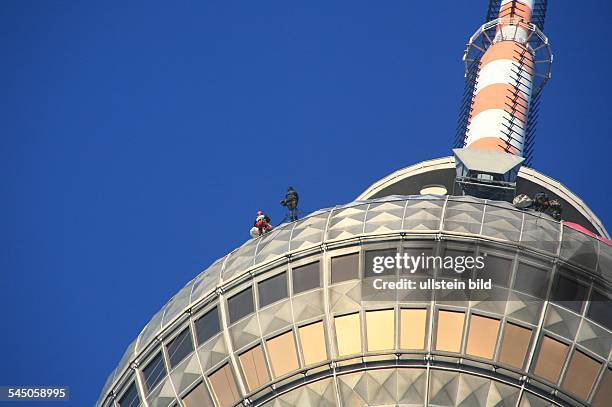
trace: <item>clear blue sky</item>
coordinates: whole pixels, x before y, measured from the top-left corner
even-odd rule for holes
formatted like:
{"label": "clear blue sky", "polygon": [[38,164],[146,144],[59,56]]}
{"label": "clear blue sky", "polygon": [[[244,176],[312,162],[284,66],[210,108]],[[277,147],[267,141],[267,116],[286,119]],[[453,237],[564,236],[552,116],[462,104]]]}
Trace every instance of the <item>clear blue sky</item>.
{"label": "clear blue sky", "polygon": [[[4,0],[0,6],[0,240],[0,308],[2,312],[0,342],[0,385],[50,384],[71,386],[73,406],[93,405],[106,378],[146,322],[181,287],[214,260],[244,242],[256,210],[266,208],[277,221],[283,214],[278,204],[288,184],[300,191],[303,209],[311,210],[350,201],[372,182],[403,166],[450,153],[463,83],[461,56],[467,39],[483,21],[488,1],[417,2],[413,1],[257,1],[101,2]],[[545,31],[552,41],[555,58],[553,78],[543,96],[534,167],[569,186],[610,226],[610,160],[612,116],[610,112],[612,40],[609,28],[612,4],[606,1],[570,2],[551,1]]]}

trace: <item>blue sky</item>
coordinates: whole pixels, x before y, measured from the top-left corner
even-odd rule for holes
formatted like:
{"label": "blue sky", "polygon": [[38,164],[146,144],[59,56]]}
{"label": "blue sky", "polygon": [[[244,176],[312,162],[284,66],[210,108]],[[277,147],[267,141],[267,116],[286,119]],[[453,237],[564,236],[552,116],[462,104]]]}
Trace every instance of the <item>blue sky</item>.
{"label": "blue sky", "polygon": [[[467,39],[483,21],[488,2],[336,1],[277,1],[85,2],[5,0],[0,7],[0,192],[0,306],[2,310],[0,385],[54,384],[71,386],[71,406],[93,405],[106,378],[146,322],[175,292],[213,261],[245,241],[256,210],[265,208],[277,221],[284,213],[278,204],[288,184],[300,191],[302,208],[309,211],[351,201],[372,182],[401,167],[450,153],[463,85],[461,57]],[[534,167],[572,188],[610,227],[610,158],[612,117],[610,110],[612,48],[609,27],[612,4],[602,1],[550,3],[545,30],[555,51],[553,78],[543,94]]]}

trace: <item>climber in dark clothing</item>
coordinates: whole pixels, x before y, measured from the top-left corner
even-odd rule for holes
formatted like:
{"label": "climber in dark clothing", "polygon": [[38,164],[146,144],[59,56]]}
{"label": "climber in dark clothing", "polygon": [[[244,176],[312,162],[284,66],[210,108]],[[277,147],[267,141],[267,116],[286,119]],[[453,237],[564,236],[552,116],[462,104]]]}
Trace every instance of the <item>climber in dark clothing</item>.
{"label": "climber in dark clothing", "polygon": [[286,206],[289,211],[289,217],[290,221],[296,221],[298,218],[298,209],[297,209],[299,197],[297,192],[290,186],[288,189],[284,199],[279,203],[283,206]]}

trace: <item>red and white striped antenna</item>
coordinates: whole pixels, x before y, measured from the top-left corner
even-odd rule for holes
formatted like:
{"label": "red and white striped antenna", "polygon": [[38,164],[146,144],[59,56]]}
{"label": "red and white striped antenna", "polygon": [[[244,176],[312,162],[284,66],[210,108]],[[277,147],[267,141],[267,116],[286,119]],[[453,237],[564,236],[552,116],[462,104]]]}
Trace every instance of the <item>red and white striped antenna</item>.
{"label": "red and white striped antenna", "polygon": [[462,114],[460,118],[456,147],[497,151],[508,153],[526,158],[526,164],[530,161],[532,149],[537,103],[540,92],[550,77],[550,70],[553,58],[547,38],[541,30],[543,26],[547,0],[491,0],[487,17],[488,21],[478,29],[468,42],[463,58],[468,82]]}

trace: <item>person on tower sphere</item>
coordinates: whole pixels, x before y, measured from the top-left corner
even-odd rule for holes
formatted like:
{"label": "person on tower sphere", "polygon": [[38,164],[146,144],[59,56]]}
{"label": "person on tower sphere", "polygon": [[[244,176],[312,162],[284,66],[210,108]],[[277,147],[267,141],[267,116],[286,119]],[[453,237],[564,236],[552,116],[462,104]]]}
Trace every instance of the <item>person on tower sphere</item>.
{"label": "person on tower sphere", "polygon": [[294,187],[289,186],[286,194],[284,199],[280,202],[281,205],[286,207],[289,211],[289,217],[290,221],[294,221],[298,220],[298,209],[297,209],[299,197],[298,193],[292,188]]}
{"label": "person on tower sphere", "polygon": [[274,229],[270,223],[271,220],[269,216],[265,214],[260,210],[258,212],[255,220],[253,229],[257,229],[257,236],[260,236]]}

